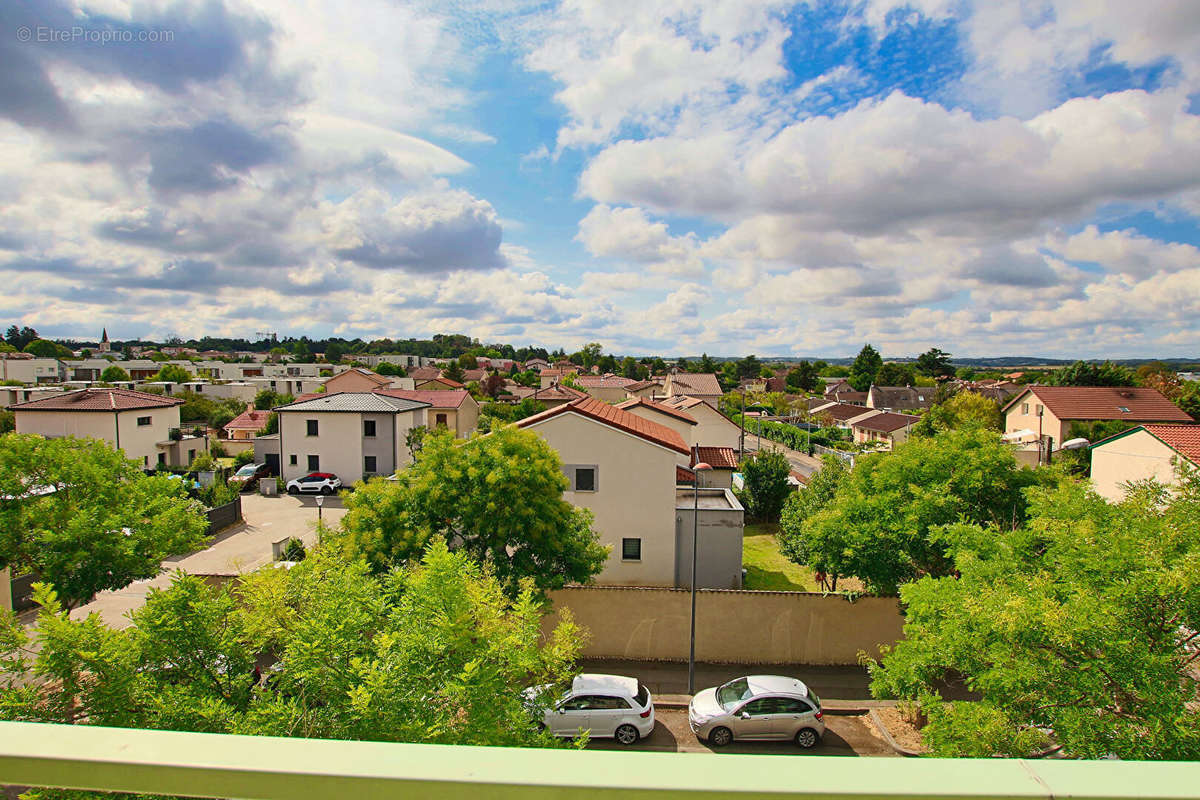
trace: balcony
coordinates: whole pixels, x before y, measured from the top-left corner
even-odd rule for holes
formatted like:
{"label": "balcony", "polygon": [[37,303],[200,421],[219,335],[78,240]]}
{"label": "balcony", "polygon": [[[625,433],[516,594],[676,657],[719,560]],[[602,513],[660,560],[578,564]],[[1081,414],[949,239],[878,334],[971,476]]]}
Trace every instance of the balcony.
{"label": "balcony", "polygon": [[1161,799],[1197,797],[1200,763],[1176,763],[994,760],[868,759],[811,756],[729,755],[688,755],[640,752],[545,750],[273,738],[8,722],[0,722],[0,780],[7,784],[208,797],[261,799],[437,797],[441,798],[689,797],[903,799],[987,798]]}

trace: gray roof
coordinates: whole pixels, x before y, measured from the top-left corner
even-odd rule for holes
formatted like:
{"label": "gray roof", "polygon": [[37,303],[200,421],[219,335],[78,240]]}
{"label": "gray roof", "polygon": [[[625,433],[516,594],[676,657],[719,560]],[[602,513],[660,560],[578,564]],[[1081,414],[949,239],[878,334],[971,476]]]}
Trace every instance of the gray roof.
{"label": "gray roof", "polygon": [[341,392],[328,394],[276,407],[274,411],[388,413],[405,412],[430,407],[429,403],[414,401],[370,392]]}

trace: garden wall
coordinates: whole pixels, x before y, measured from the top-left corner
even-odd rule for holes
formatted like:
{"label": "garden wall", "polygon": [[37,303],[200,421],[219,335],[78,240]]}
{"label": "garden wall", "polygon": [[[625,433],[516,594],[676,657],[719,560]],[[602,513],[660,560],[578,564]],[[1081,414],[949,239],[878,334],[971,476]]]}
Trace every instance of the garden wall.
{"label": "garden wall", "polygon": [[208,527],[207,536],[214,536],[224,529],[242,520],[241,499],[240,495],[231,502],[224,505],[215,507],[207,510]]}
{"label": "garden wall", "polygon": [[[896,597],[860,597],[850,601],[845,595],[731,590],[702,590],[697,593],[696,658],[701,661],[731,663],[841,665],[857,665],[860,650],[877,658],[880,644],[892,644],[902,637],[902,619]],[[561,609],[569,608],[577,623],[588,630],[590,637],[582,653],[584,657],[677,661],[688,659],[690,593],[683,589],[587,586],[549,592],[555,609],[542,623],[547,632],[556,623]]]}

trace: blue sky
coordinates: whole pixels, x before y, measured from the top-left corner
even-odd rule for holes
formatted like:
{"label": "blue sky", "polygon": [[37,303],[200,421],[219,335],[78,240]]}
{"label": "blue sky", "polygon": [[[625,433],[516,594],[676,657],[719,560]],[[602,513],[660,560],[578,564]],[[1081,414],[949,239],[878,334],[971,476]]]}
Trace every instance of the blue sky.
{"label": "blue sky", "polygon": [[572,348],[596,340],[615,353],[850,355],[868,341],[888,355],[911,355],[935,345],[959,355],[1200,356],[1200,6],[1187,0],[1027,0],[1017,3],[923,0],[501,3],[365,2],[21,0],[0,7],[0,115],[0,321],[63,337],[201,335],[420,336],[456,332],[496,341]]}

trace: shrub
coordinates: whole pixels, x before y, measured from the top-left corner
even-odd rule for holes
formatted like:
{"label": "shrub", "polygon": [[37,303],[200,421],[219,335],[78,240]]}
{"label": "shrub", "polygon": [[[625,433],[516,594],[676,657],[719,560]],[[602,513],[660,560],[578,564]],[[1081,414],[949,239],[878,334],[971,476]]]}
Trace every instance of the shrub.
{"label": "shrub", "polygon": [[293,537],[288,540],[281,554],[281,560],[285,561],[296,562],[303,561],[307,554],[306,548],[300,539]]}
{"label": "shrub", "polygon": [[202,451],[194,458],[188,470],[196,472],[211,471],[216,470],[216,465],[212,455],[209,451]]}
{"label": "shrub", "polygon": [[223,444],[219,442],[213,442],[210,446],[210,454],[215,458],[220,458],[227,457],[227,452]]}
{"label": "shrub", "polygon": [[254,454],[253,450],[244,450],[234,455],[234,468],[237,469],[247,464],[254,462]]}

